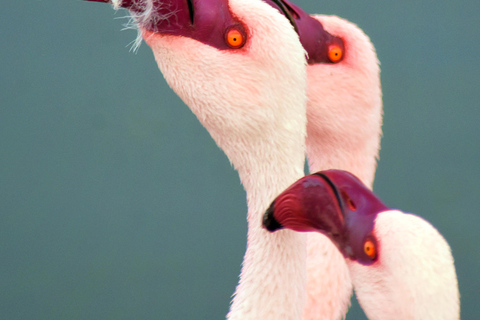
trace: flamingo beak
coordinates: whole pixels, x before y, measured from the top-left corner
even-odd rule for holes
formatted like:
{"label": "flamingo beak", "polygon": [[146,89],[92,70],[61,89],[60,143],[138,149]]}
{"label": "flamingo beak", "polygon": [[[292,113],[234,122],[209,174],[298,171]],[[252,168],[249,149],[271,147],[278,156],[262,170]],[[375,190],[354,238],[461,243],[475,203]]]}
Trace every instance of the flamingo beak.
{"label": "flamingo beak", "polygon": [[285,228],[300,232],[306,232],[315,231],[323,233],[335,239],[343,232],[345,225],[341,204],[338,194],[330,182],[323,177],[316,175],[309,175],[300,179],[277,197],[266,211],[263,217],[263,227],[272,232],[280,229]]}
{"label": "flamingo beak", "polygon": [[[84,0],[91,2],[98,2],[112,4],[116,8],[123,8],[129,10],[136,19],[140,26],[150,31],[162,33],[167,33],[174,34],[174,32],[187,27],[191,24],[191,18],[192,0]],[[147,12],[148,10],[148,14],[145,18],[144,16]]]}
{"label": "flamingo beak", "polygon": [[135,8],[138,10],[139,10],[138,6],[141,5],[141,1],[138,1],[138,4],[136,8],[135,4],[136,6],[136,2],[132,0],[83,0],[85,1],[94,2],[98,2],[112,4],[116,6],[121,7],[127,9]]}

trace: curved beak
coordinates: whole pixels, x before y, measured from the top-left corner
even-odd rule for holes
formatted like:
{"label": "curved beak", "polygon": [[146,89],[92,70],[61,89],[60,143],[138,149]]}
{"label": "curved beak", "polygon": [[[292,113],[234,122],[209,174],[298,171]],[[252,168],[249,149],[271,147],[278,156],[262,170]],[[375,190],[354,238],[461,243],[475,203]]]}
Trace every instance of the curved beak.
{"label": "curved beak", "polygon": [[147,30],[155,32],[171,34],[177,34],[184,35],[177,32],[189,27],[192,23],[193,6],[192,4],[193,0],[108,0],[85,0],[85,1],[106,3],[114,5],[115,8],[123,8],[129,10],[139,25]]}
{"label": "curved beak", "polygon": [[287,18],[297,34],[299,33],[299,30],[291,9],[286,3],[281,0],[267,0],[266,2],[270,4],[273,7],[277,7],[283,15]]}
{"label": "curved beak", "polygon": [[283,228],[287,228],[296,231],[302,232],[317,231],[336,239],[342,234],[345,226],[345,222],[339,196],[329,180],[324,177],[317,175],[309,175],[300,179],[277,197],[266,211],[263,217],[263,227],[272,232]]}
{"label": "curved beak", "polygon": [[143,3],[141,1],[127,0],[85,0],[83,1],[97,2],[106,3],[114,5],[120,7],[131,10],[138,13],[142,13],[144,9],[142,9],[142,7]]}

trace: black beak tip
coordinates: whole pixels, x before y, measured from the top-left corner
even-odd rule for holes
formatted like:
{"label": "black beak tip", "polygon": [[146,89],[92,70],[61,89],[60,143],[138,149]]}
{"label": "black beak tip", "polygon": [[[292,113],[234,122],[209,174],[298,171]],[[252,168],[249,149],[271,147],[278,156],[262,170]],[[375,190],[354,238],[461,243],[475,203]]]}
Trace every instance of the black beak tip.
{"label": "black beak tip", "polygon": [[85,0],[83,1],[98,2],[107,3],[111,3],[111,0]]}
{"label": "black beak tip", "polygon": [[274,212],[275,200],[266,211],[263,216],[263,220],[262,223],[264,228],[271,232],[285,228],[275,219],[274,214]]}

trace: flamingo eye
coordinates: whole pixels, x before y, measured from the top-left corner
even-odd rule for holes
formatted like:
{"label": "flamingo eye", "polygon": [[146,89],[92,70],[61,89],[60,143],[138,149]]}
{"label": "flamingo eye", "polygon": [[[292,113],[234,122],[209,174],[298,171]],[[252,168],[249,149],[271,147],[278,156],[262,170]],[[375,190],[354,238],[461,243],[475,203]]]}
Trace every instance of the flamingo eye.
{"label": "flamingo eye", "polygon": [[227,32],[225,37],[227,43],[230,47],[235,49],[240,48],[245,44],[246,37],[242,31],[243,31],[236,27],[231,27]]}
{"label": "flamingo eye", "polygon": [[376,246],[374,242],[372,240],[368,239],[364,242],[364,253],[372,260],[376,258],[377,254]]}
{"label": "flamingo eye", "polygon": [[337,62],[341,61],[341,60],[343,56],[343,50],[339,45],[333,44],[334,45],[330,45],[328,49],[328,56],[329,60],[333,63],[337,63]]}

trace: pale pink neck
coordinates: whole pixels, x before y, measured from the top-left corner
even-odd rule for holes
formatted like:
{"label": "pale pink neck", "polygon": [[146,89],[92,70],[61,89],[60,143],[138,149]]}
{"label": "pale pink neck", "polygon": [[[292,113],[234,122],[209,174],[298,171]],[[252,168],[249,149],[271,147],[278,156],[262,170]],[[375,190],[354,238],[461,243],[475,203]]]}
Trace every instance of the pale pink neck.
{"label": "pale pink neck", "polygon": [[308,67],[308,94],[307,116],[308,120],[307,131],[307,155],[311,172],[329,169],[340,169],[349,171],[358,176],[368,187],[372,188],[380,144],[382,117],[382,95],[380,81],[380,70],[374,48],[366,35],[356,25],[337,17],[315,16],[323,25],[328,32],[344,40],[346,48],[344,59],[336,65],[313,65]]}
{"label": "pale pink neck", "polygon": [[[306,127],[306,74],[304,50],[298,40],[298,36],[285,18],[272,9],[265,2],[254,0],[229,0],[229,6],[245,24],[251,26],[252,37],[242,53],[231,54],[206,46],[199,46],[198,42],[182,37],[172,37],[143,33],[146,40],[152,48],[159,66],[169,84],[203,124],[217,144],[225,153],[237,171],[247,194],[248,210],[248,243],[239,283],[228,315],[229,319],[253,320],[300,319],[305,301],[306,247],[304,235],[288,231],[282,231],[271,234],[261,228],[261,217],[274,197],[303,175]],[[268,25],[263,22],[269,16]]]}
{"label": "pale pink neck", "polygon": [[[305,235],[289,231],[281,231],[271,234],[261,227],[261,222],[263,214],[270,204],[274,197],[303,175],[303,144],[301,139],[286,139],[291,142],[290,146],[283,144],[284,148],[280,148],[276,145],[275,136],[270,136],[268,143],[257,145],[248,145],[248,153],[242,152],[230,152],[224,149],[239,173],[240,178],[247,194],[248,210],[248,245],[239,282],[231,308],[228,319],[300,319],[303,311],[305,296],[306,269],[305,265],[306,257],[306,248]],[[291,150],[290,154],[284,150]]]}
{"label": "pale pink neck", "polygon": [[336,146],[332,145],[327,141],[322,141],[322,139],[317,139],[307,138],[306,144],[307,146],[307,154],[310,172],[314,172],[331,169],[337,169],[349,171],[358,177],[371,189],[373,186],[374,177],[377,165],[378,151],[380,141],[380,137],[370,137],[371,143],[365,142],[363,145],[352,142],[344,141],[343,145]]}

